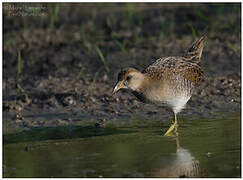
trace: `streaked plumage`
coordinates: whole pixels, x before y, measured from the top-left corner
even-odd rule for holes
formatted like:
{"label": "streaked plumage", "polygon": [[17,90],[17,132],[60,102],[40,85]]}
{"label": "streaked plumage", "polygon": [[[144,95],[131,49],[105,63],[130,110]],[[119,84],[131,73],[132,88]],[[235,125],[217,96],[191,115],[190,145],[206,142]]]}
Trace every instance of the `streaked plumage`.
{"label": "streaked plumage", "polygon": [[183,57],[176,56],[168,57],[164,57],[157,60],[141,72],[133,68],[129,68],[120,72],[118,76],[118,83],[114,89],[114,93],[115,92],[122,88],[128,89],[141,101],[145,103],[164,104],[172,109],[175,114],[175,122],[176,120],[176,114],[182,110],[187,102],[190,98],[194,90],[199,84],[203,76],[203,72],[198,64],[201,58],[203,48],[204,36],[197,41],[195,41]]}

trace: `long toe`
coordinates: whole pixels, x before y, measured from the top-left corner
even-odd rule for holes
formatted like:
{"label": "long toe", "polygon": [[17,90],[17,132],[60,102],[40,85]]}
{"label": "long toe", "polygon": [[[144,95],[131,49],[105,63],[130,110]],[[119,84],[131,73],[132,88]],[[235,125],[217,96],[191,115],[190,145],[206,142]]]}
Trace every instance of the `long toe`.
{"label": "long toe", "polygon": [[173,123],[164,135],[165,136],[169,136],[169,134],[171,134],[175,128],[178,129],[176,128],[177,124]]}
{"label": "long toe", "polygon": [[164,135],[165,136],[173,136],[173,137],[177,136],[178,132],[177,134],[178,124],[176,121],[175,123],[171,124],[171,126],[170,127]]}

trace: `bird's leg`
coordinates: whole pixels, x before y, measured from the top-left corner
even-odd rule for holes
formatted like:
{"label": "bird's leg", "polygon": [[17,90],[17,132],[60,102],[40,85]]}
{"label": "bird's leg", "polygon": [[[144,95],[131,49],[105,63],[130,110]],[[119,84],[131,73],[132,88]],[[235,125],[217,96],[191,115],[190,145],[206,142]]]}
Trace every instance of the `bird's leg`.
{"label": "bird's leg", "polygon": [[174,113],[174,120],[175,128],[175,132],[177,132],[177,130],[178,126],[176,113]]}
{"label": "bird's leg", "polygon": [[174,113],[174,120],[172,120],[172,123],[170,127],[164,135],[165,136],[170,136],[170,135],[174,130],[176,134],[177,130],[177,126],[178,128],[177,119],[176,113]]}

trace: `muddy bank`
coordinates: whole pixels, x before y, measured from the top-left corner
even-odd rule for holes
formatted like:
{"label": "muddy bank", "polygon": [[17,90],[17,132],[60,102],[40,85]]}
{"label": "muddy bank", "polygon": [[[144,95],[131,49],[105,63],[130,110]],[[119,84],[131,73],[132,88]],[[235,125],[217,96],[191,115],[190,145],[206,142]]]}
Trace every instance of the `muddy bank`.
{"label": "muddy bank", "polygon": [[10,9],[5,7],[3,14],[4,21],[3,28],[3,120],[4,130],[14,130],[18,128],[46,127],[90,123],[98,127],[108,122],[114,122],[114,124],[122,125],[122,119],[129,119],[135,116],[141,116],[146,120],[168,121],[172,116],[172,112],[168,109],[144,104],[137,101],[134,97],[122,92],[113,96],[112,89],[116,81],[117,75],[121,68],[132,66],[141,70],[161,56],[182,55],[196,37],[206,34],[207,40],[203,54],[201,65],[207,77],[189,101],[185,110],[178,117],[188,117],[192,118],[200,116],[212,116],[220,112],[240,112],[241,106],[241,19],[240,4],[161,4],[56,4],[41,4],[45,7],[41,16],[13,16],[9,14]]}

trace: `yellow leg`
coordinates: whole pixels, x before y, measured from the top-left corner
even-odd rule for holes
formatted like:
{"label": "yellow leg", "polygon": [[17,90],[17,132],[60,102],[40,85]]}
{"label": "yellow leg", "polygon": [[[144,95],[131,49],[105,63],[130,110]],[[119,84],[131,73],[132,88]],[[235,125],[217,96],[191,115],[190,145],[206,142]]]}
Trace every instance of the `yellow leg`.
{"label": "yellow leg", "polygon": [[165,136],[170,136],[173,131],[176,133],[177,133],[177,128],[178,126],[177,121],[177,117],[175,113],[174,115],[174,120],[172,120],[172,123],[170,127],[164,135]]}

